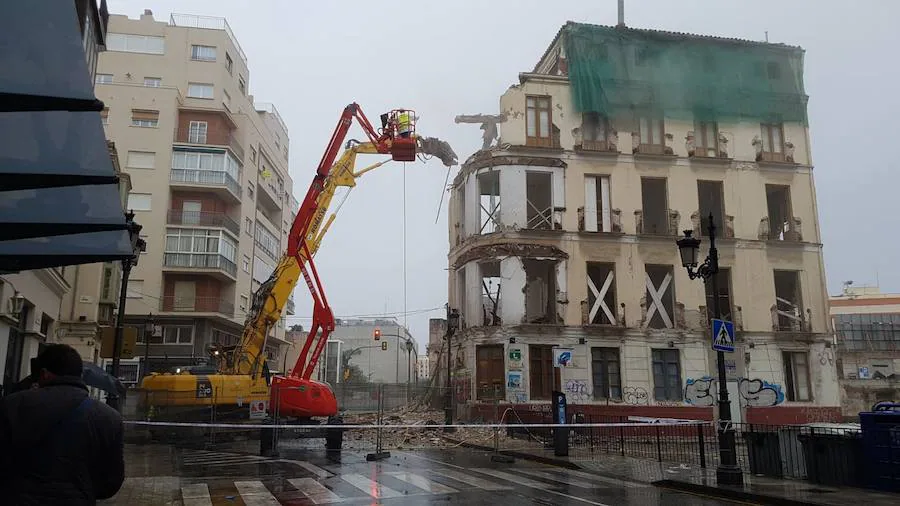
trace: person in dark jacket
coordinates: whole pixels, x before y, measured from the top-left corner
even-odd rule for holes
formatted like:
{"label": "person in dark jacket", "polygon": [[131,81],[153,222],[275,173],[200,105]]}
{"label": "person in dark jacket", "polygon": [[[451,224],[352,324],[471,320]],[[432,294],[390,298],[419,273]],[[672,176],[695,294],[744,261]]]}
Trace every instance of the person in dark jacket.
{"label": "person in dark jacket", "polygon": [[121,415],[115,410],[89,397],[87,388],[82,379],[82,358],[71,346],[54,344],[46,347],[36,360],[38,388],[21,391],[0,399],[0,503],[19,506],[46,505],[94,505],[98,499],[110,498],[116,494],[124,481],[123,424]]}

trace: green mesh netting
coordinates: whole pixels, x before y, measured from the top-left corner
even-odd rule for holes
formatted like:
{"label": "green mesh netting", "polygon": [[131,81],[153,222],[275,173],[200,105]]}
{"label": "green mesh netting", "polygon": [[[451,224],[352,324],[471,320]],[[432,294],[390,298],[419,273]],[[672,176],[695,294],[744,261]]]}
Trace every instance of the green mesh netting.
{"label": "green mesh netting", "polygon": [[660,110],[666,117],[707,121],[755,119],[807,122],[806,109],[807,99],[802,81],[803,53],[799,48],[748,43],[734,43],[672,33],[578,24],[566,25],[563,35],[574,104],[578,112],[597,112],[611,117],[627,111]]}

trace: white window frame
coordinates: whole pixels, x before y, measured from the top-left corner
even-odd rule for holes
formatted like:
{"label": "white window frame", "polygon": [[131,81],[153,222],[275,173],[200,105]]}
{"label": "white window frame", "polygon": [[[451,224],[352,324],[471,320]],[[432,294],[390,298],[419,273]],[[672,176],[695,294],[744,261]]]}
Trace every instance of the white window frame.
{"label": "white window frame", "polygon": [[[585,175],[585,183],[584,230],[590,232],[612,232],[611,217],[610,184],[610,175]],[[600,213],[598,213],[597,204],[599,199],[601,206]],[[598,189],[600,198],[598,199]]]}
{"label": "white window frame", "polygon": [[[152,211],[152,194],[146,193],[130,192],[128,195],[127,206],[127,210],[136,211]],[[137,205],[142,204],[146,201],[146,205]],[[137,196],[137,200],[133,199]]]}
{"label": "white window frame", "polygon": [[157,88],[161,87],[161,78],[155,77],[144,77],[144,86],[146,87]]}
{"label": "white window frame", "polygon": [[189,123],[188,142],[192,143],[205,144],[207,143],[208,133],[208,122],[204,121],[190,121]]}
{"label": "white window frame", "polygon": [[155,152],[140,151],[134,150],[136,151],[128,151],[126,159],[126,167],[136,169],[155,169]]}
{"label": "white window frame", "polygon": [[222,93],[222,101],[224,106],[230,111],[231,109],[231,97],[229,93],[225,90],[223,88]]}
{"label": "white window frame", "polygon": [[257,246],[263,251],[273,258],[277,258],[280,247],[280,242],[277,236],[266,228],[262,223],[257,220],[255,227],[255,237]]}
{"label": "white window frame", "polygon": [[234,263],[237,255],[237,242],[228,235],[219,230],[192,228],[166,228],[165,253],[196,254],[218,254]]}
{"label": "white window frame", "polygon": [[210,83],[198,83],[192,82],[188,83],[187,96],[191,98],[207,99],[211,100],[214,99],[214,85]]}
{"label": "white window frame", "polygon": [[139,279],[130,279],[126,291],[126,298],[131,299],[139,299],[143,298],[143,292],[144,288],[143,285],[144,281]]}
{"label": "white window frame", "polygon": [[199,45],[195,44],[191,46],[191,60],[196,61],[200,61],[215,62],[217,58],[217,46]]}
{"label": "white window frame", "polygon": [[217,172],[225,172],[236,181],[240,181],[240,164],[230,153],[226,152],[211,153],[180,150],[173,151],[172,166],[173,169],[193,170],[205,170]]}
{"label": "white window frame", "polygon": [[242,270],[247,273],[250,273],[250,263],[251,261],[249,256],[245,255],[242,258]]}
{"label": "white window frame", "polygon": [[113,74],[97,73],[95,79],[95,84],[113,84]]}
{"label": "white window frame", "polygon": [[[163,326],[162,340],[162,344],[179,345],[193,345],[193,326],[169,325],[171,326]],[[187,339],[183,338],[186,333],[187,335]],[[170,336],[174,337],[174,339],[170,340]]]}

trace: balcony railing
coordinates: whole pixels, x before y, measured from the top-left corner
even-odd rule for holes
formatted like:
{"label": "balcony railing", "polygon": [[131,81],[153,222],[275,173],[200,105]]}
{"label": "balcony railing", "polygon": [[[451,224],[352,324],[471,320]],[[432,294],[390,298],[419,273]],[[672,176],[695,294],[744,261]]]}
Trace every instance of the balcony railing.
{"label": "balcony railing", "polygon": [[175,128],[173,140],[177,143],[182,143],[215,146],[227,146],[233,151],[239,160],[243,160],[245,152],[242,144],[238,141],[237,137],[232,131],[225,135],[224,143],[215,142],[215,137],[206,132],[205,135],[191,135],[190,127]]}
{"label": "balcony railing", "polygon": [[240,225],[230,217],[224,213],[195,211],[186,211],[173,209],[168,211],[167,224],[190,226],[217,227],[221,227],[227,229],[235,235],[240,235]]}
{"label": "balcony railing", "polygon": [[225,257],[218,253],[165,253],[164,258],[164,267],[186,268],[209,269],[218,269],[223,271],[233,277],[236,276],[237,270],[236,264]]}
{"label": "balcony railing", "polygon": [[208,186],[224,186],[235,196],[241,198],[241,189],[240,185],[234,178],[224,171],[189,169],[180,169],[172,168],[170,174],[170,182],[184,183]]}
{"label": "balcony railing", "polygon": [[216,297],[188,297],[164,296],[160,303],[160,311],[169,312],[187,312],[210,313],[219,313],[230,317],[234,315],[234,306],[232,301]]}

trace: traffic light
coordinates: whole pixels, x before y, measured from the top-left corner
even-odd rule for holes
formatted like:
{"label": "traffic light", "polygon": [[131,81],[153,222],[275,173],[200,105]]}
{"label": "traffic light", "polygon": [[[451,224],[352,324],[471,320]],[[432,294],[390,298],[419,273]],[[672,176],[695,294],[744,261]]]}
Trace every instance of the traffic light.
{"label": "traffic light", "polygon": [[388,349],[388,345],[387,341],[383,341],[382,344],[381,349],[385,351]]}
{"label": "traffic light", "polygon": [[381,337],[381,332],[380,328],[375,328],[373,333],[374,335],[374,340],[378,341]]}

